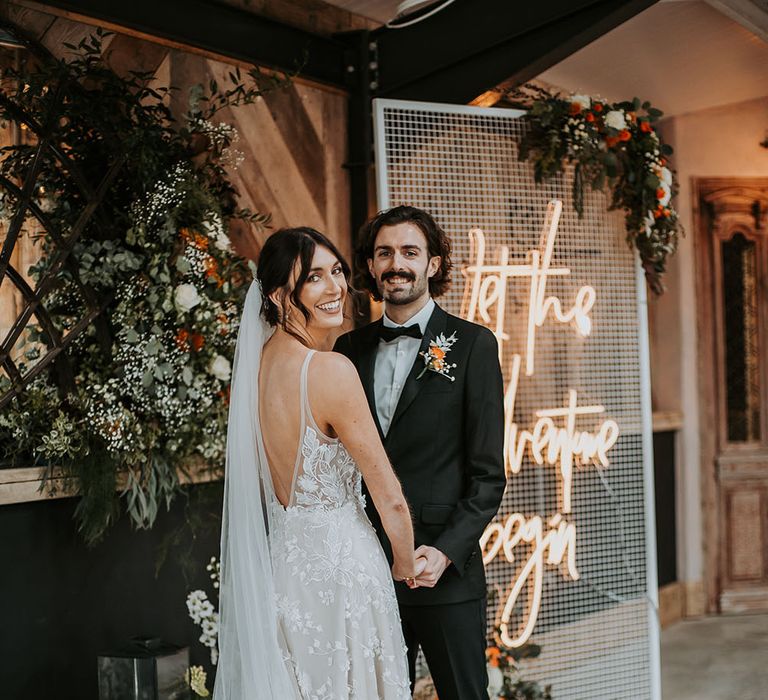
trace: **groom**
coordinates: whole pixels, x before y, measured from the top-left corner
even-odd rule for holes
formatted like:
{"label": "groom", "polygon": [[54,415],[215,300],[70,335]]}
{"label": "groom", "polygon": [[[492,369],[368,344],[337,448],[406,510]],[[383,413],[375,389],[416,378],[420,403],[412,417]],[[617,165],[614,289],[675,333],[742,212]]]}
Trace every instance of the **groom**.
{"label": "groom", "polygon": [[[486,646],[486,582],[478,540],[500,505],[506,482],[503,460],[503,387],[496,339],[488,329],[448,314],[433,301],[448,288],[451,264],[449,238],[426,211],[401,205],[378,214],[363,228],[355,262],[363,284],[376,300],[384,300],[384,318],[340,337],[334,349],[350,358],[357,368],[385,447],[413,511],[416,555],[427,560],[413,590],[401,583],[396,584],[413,685],[418,647],[423,649],[440,700],[487,699]],[[375,511],[369,504],[369,515],[390,557],[390,549]]]}

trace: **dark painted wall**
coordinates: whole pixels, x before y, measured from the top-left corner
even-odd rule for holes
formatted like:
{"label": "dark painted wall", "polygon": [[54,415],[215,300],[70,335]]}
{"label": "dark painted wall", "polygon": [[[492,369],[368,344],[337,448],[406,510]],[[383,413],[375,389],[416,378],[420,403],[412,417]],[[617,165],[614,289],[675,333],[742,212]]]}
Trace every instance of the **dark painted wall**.
{"label": "dark painted wall", "polygon": [[658,574],[658,586],[662,586],[677,581],[676,525],[675,476],[675,431],[654,433],[654,464],[657,554]]}
{"label": "dark painted wall", "polygon": [[[77,535],[72,517],[75,503],[72,499],[0,506],[0,696],[13,700],[93,700],[97,699],[96,658],[99,652],[124,644],[131,636],[159,636],[166,641],[190,646],[192,662],[210,666],[208,653],[197,640],[200,633],[188,618],[185,601],[187,592],[199,587],[214,595],[205,567],[210,557],[218,552],[222,484],[192,487],[187,496],[178,498],[169,513],[162,512],[152,531],[132,531],[126,517],[119,521],[101,544],[89,550]],[[658,568],[659,586],[677,580],[674,481],[674,432],[654,434]],[[155,572],[167,543],[171,545],[157,576]]]}
{"label": "dark painted wall", "polygon": [[[152,531],[133,531],[124,516],[100,544],[89,550],[78,537],[72,516],[75,502],[69,499],[2,506],[0,512],[0,695],[11,700],[91,700],[97,698],[96,658],[99,652],[121,646],[133,635],[159,636],[166,641],[190,647],[192,662],[209,665],[208,651],[197,641],[200,631],[189,619],[186,607],[186,592],[201,587],[212,597],[214,593],[205,567],[212,555],[218,555],[222,484],[194,486],[187,495],[177,498],[169,513],[162,512]],[[167,544],[171,544],[166,557],[156,576],[156,569]]]}

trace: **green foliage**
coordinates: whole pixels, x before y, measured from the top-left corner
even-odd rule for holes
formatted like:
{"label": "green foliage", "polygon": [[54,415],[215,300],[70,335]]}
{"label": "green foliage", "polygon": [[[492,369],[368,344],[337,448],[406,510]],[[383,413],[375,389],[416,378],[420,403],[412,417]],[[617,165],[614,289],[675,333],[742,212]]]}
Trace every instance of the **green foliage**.
{"label": "green foliage", "polygon": [[[242,219],[257,227],[269,224],[269,216],[237,207],[237,193],[228,175],[242,157],[236,150],[237,132],[226,123],[211,121],[221,109],[251,104],[267,89],[279,88],[289,80],[252,70],[244,81],[239,68],[230,73],[227,85],[195,86],[190,92],[189,111],[177,121],[168,106],[174,87],[153,87],[150,73],[134,72],[118,77],[102,60],[102,41],[108,35],[100,30],[69,49],[66,60],[37,58],[3,72],[0,84],[0,121],[24,124],[29,138],[0,150],[0,173],[13,183],[23,182],[34,160],[40,133],[51,141],[35,184],[35,206],[43,230],[26,231],[40,245],[40,260],[28,270],[36,284],[52,272],[60,245],[84,219],[84,202],[115,163],[121,164],[101,203],[87,222],[70,255],[73,265],[61,267],[43,304],[58,329],[65,332],[86,315],[90,294],[105,310],[67,349],[62,358],[72,370],[74,384],[53,371],[40,374],[0,415],[0,466],[47,466],[49,478],[61,473],[74,479],[81,497],[76,514],[79,529],[88,543],[96,542],[120,514],[119,501],[136,527],[149,527],[178,491],[178,471],[201,463],[220,470],[223,465],[230,368],[242,305],[251,274],[245,262],[233,253],[227,234],[231,219]],[[24,372],[41,356],[50,340],[44,328],[32,322],[25,331],[25,355],[18,364]],[[19,205],[17,190],[0,188],[0,207],[7,217]],[[9,379],[0,374],[0,393],[9,387]]]}
{"label": "green foliage", "polygon": [[663,292],[661,277],[665,271],[667,258],[676,251],[682,228],[670,201],[677,193],[677,183],[666,162],[673,149],[661,141],[653,125],[662,115],[661,111],[638,99],[613,104],[576,95],[566,98],[528,85],[511,95],[518,105],[528,107],[526,118],[529,127],[520,145],[519,159],[532,161],[536,182],[546,181],[562,173],[567,165],[573,166],[573,207],[582,216],[586,187],[599,191],[608,186],[610,191],[610,208],[624,210],[628,244],[637,248],[651,289],[658,294]]}

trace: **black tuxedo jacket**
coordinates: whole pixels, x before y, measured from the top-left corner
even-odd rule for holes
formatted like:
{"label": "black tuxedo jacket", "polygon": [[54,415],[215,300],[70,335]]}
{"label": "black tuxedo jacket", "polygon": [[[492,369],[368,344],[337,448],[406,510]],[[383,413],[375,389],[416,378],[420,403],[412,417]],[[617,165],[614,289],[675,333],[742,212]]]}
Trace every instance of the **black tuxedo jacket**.
{"label": "black tuxedo jacket", "polygon": [[[430,545],[442,551],[452,562],[434,588],[408,589],[403,583],[395,584],[399,600],[404,605],[429,605],[453,603],[486,597],[485,575],[478,540],[499,507],[506,483],[503,459],[504,420],[503,407],[503,386],[496,339],[489,329],[448,314],[436,305],[419,350],[425,352],[435,336],[456,334],[456,341],[446,356],[446,361],[458,365],[450,371],[454,381],[429,370],[417,379],[424,366],[423,358],[418,355],[404,386],[387,435],[383,435],[378,422],[374,394],[374,364],[379,341],[381,320],[341,336],[333,349],[349,357],[357,368],[385,448],[413,512],[415,543]],[[391,549],[369,497],[368,513],[391,561]]]}

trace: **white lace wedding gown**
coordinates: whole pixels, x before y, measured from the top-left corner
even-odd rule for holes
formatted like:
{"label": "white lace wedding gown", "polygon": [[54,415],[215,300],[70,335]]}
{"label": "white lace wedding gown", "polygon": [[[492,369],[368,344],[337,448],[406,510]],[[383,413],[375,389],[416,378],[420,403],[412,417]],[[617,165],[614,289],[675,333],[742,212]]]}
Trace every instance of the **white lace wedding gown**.
{"label": "white lace wedding gown", "polygon": [[276,503],[270,540],[279,625],[284,656],[296,679],[300,700],[411,700],[405,647],[390,568],[375,533],[365,513],[360,471],[342,443],[323,434],[315,424],[307,398],[307,370],[314,351],[308,353],[301,370],[301,443],[297,454],[289,505],[285,508]]}

